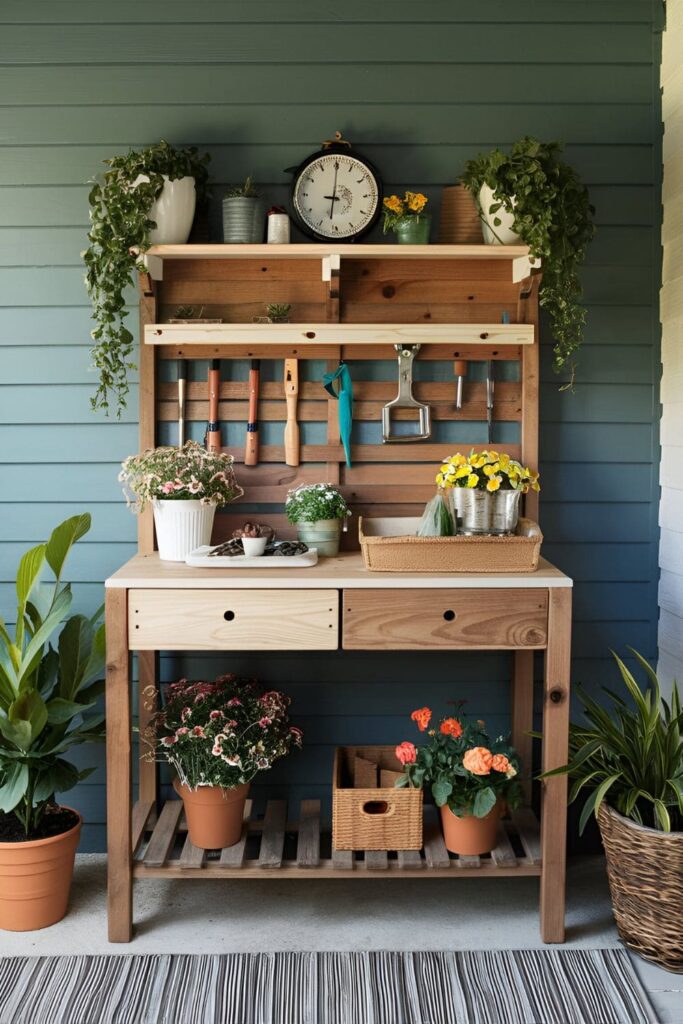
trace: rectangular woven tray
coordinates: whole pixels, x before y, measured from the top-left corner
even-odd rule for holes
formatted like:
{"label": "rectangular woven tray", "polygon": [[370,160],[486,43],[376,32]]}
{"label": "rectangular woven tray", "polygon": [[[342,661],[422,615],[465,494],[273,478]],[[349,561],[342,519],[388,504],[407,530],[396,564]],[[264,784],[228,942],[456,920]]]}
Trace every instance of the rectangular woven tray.
{"label": "rectangular woven tray", "polygon": [[415,535],[419,522],[419,518],[367,518],[359,517],[359,538],[365,564],[368,570],[382,572],[456,572],[479,573],[511,572],[524,573],[537,570],[543,536],[539,526],[530,519],[520,518],[515,535],[495,536],[419,537]]}

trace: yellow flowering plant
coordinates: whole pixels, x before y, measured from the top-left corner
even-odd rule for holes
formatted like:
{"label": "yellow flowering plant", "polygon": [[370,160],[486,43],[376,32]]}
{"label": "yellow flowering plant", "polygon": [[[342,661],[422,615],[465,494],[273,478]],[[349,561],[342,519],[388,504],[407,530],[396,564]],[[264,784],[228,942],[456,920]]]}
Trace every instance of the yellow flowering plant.
{"label": "yellow flowering plant", "polygon": [[383,230],[385,234],[389,231],[394,230],[396,226],[411,218],[418,218],[423,213],[428,202],[428,197],[421,193],[406,191],[403,200],[397,195],[393,194],[383,200]]}
{"label": "yellow flowering plant", "polygon": [[436,484],[443,489],[450,489],[456,487],[483,490],[493,493],[499,490],[516,490],[526,493],[530,490],[540,491],[539,473],[526,467],[505,453],[489,450],[477,452],[473,450],[466,456],[459,452],[445,459],[436,476]]}

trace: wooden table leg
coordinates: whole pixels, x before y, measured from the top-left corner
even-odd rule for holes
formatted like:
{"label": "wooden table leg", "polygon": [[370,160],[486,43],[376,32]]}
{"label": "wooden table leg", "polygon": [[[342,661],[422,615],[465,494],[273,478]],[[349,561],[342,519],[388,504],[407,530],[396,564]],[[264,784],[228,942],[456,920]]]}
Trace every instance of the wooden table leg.
{"label": "wooden table leg", "polygon": [[[543,719],[542,767],[545,772],[566,763],[568,754],[571,634],[571,609],[572,593],[570,588],[551,588],[549,592],[548,643],[545,660]],[[567,777],[563,775],[546,780],[543,784],[541,814],[541,845],[542,867],[540,894],[541,935],[544,942],[560,942],[564,941],[567,807]]]}
{"label": "wooden table leg", "polygon": [[512,686],[512,743],[520,757],[522,769],[521,781],[524,791],[526,804],[531,802],[532,753],[532,739],[529,733],[533,727],[534,669],[534,652],[530,650],[516,650],[514,654]]}
{"label": "wooden table leg", "polygon": [[131,821],[132,782],[131,763],[131,738],[130,657],[127,632],[127,589],[108,588],[105,597],[106,655],[107,827],[108,861],[108,933],[110,942],[130,942],[132,935],[132,856]]}
{"label": "wooden table leg", "polygon": [[[137,653],[138,675],[138,715],[139,737],[139,758],[149,753],[149,748],[142,738],[158,705],[158,651],[141,651]],[[138,795],[141,802],[156,803],[158,795],[158,786],[157,763],[146,758],[138,761],[139,779]]]}

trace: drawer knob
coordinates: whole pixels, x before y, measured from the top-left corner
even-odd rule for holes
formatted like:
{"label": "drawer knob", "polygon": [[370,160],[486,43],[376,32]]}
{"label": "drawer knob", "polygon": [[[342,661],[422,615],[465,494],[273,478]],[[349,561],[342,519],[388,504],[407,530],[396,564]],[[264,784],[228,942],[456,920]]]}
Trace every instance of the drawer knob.
{"label": "drawer knob", "polygon": [[223,615],[223,616],[226,621],[231,621],[235,619],[235,615],[234,611],[230,610],[226,610]]}
{"label": "drawer knob", "polygon": [[455,611],[449,609],[443,612],[443,618],[447,621],[453,621],[456,617]]}

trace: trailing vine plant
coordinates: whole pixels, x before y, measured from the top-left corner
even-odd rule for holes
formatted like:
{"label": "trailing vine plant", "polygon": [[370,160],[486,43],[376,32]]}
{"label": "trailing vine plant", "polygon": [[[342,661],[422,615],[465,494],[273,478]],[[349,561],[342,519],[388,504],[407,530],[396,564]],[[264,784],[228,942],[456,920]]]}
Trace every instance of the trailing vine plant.
{"label": "trailing vine plant", "polygon": [[[91,403],[93,410],[102,409],[108,414],[111,400],[115,401],[117,418],[125,407],[129,390],[128,371],[136,367],[131,358],[135,339],[124,323],[127,314],[124,295],[127,285],[134,285],[134,271],[145,269],[140,255],[150,246],[150,232],[157,225],[149,216],[150,208],[163,190],[165,174],[171,181],[190,176],[194,177],[198,204],[204,199],[210,155],[199,156],[197,147],[177,149],[163,139],[158,144],[141,151],[132,151],[105,161],[109,167],[100,180],[93,181],[89,197],[91,227],[88,234],[89,245],[82,255],[86,268],[86,286],[93,304],[93,317],[97,325],[90,334],[93,339],[92,358],[99,375],[99,382]],[[136,182],[141,175],[147,180]]]}
{"label": "trailing vine plant", "polygon": [[542,278],[538,302],[549,314],[554,341],[554,372],[569,371],[571,379],[562,389],[573,387],[576,369],[576,355],[580,347],[586,322],[586,311],[579,301],[583,293],[578,273],[588,245],[595,233],[593,218],[595,211],[589,200],[588,191],[573,168],[558,157],[563,147],[559,142],[543,143],[526,135],[514,144],[509,155],[496,148],[467,162],[461,181],[478,203],[481,186],[486,183],[493,191],[493,201],[486,212],[493,215],[492,230],[501,225],[499,211],[504,210],[514,215],[513,230],[530,249],[530,257],[541,260]]}

